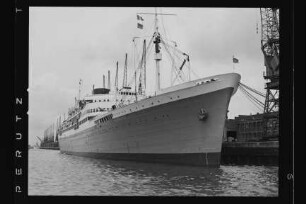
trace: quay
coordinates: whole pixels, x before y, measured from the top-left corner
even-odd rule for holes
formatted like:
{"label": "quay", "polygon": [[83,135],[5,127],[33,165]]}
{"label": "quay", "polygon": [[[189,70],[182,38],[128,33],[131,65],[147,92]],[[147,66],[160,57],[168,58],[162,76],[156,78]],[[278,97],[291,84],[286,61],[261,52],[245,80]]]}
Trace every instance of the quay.
{"label": "quay", "polygon": [[278,165],[279,159],[278,160],[279,154],[279,141],[264,141],[262,142],[223,142],[222,146],[221,157],[221,164],[250,165],[269,165],[273,166]]}
{"label": "quay", "polygon": [[59,150],[59,147],[39,147],[39,149],[43,149],[54,150]]}

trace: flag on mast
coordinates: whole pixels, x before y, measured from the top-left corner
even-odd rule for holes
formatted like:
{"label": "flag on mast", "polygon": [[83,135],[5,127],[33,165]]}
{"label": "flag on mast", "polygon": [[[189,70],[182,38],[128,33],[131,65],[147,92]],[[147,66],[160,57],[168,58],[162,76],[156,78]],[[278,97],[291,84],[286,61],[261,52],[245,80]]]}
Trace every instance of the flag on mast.
{"label": "flag on mast", "polygon": [[234,57],[234,54],[233,57],[233,73],[235,69],[235,68],[234,64],[237,63],[239,63],[239,60],[238,59]]}
{"label": "flag on mast", "polygon": [[137,23],[137,28],[142,29],[143,29],[143,24]]}
{"label": "flag on mast", "polygon": [[137,14],[137,20],[139,20],[144,21],[144,20],[141,16]]}
{"label": "flag on mast", "polygon": [[239,63],[239,60],[233,56],[233,63]]}
{"label": "flag on mast", "polygon": [[137,20],[138,20],[137,24],[137,28],[142,29],[143,29],[143,23],[144,19],[139,15],[137,13]]}

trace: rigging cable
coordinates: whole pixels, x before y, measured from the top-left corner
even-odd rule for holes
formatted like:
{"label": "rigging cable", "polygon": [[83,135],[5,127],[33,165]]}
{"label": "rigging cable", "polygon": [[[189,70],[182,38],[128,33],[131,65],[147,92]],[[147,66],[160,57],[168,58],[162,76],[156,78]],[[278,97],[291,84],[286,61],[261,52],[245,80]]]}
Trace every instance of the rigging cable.
{"label": "rigging cable", "polygon": [[251,96],[251,94],[246,91],[242,86],[238,86],[239,89],[249,100],[250,101],[258,108],[259,105],[260,108],[258,109],[263,110],[264,104],[253,96]]}
{"label": "rigging cable", "polygon": [[241,91],[242,92],[244,97],[248,100],[257,108],[261,111],[262,111],[262,107],[254,102],[254,101],[250,99],[246,93],[243,92],[245,91],[242,91],[239,87],[239,91],[240,89]]}
{"label": "rigging cable", "polygon": [[251,98],[259,104],[264,107],[264,103],[263,103],[256,98],[248,92],[245,88],[241,87],[241,89],[245,91],[250,97]]}
{"label": "rigging cable", "polygon": [[[170,51],[169,51],[167,46],[165,46],[165,43],[161,37],[161,41],[164,46],[166,51],[171,58],[172,59],[172,63],[175,63],[174,59],[171,55]],[[180,77],[183,82],[184,80],[177,69],[174,70],[178,73],[177,74],[176,79],[177,77],[178,75]]]}
{"label": "rigging cable", "polygon": [[[146,50],[147,55],[145,56],[147,60],[148,55],[149,56],[152,46],[151,47],[153,40],[154,36],[154,34],[151,38],[149,43],[147,47],[146,48],[147,51],[148,49],[148,53]],[[133,70],[133,74],[134,73],[141,69],[143,61],[143,58],[142,58],[139,63],[136,69]],[[131,84],[134,83],[135,79],[134,80],[135,76],[134,74],[133,76],[129,82],[128,85],[129,86],[133,85]],[[124,100],[125,98],[125,94],[123,98]]]}
{"label": "rigging cable", "polygon": [[[190,81],[190,73],[191,69],[190,64],[189,56],[185,53],[180,50],[176,47],[174,45],[174,47],[170,45],[167,43],[165,43],[167,46],[173,49],[173,53],[174,57],[176,57],[179,61],[183,61],[182,58],[179,57],[177,53],[180,53],[182,55],[187,56],[187,64],[184,65],[187,67],[187,68],[189,72],[189,78],[188,78]],[[175,79],[173,82],[174,83],[177,77],[177,75]],[[185,73],[181,70],[179,70],[183,72],[181,73]],[[186,60],[185,58],[184,60]]]}
{"label": "rigging cable", "polygon": [[242,87],[246,88],[251,91],[263,97],[265,97],[265,94],[256,90],[256,89],[250,87],[240,82],[239,81],[239,85],[244,86]]}

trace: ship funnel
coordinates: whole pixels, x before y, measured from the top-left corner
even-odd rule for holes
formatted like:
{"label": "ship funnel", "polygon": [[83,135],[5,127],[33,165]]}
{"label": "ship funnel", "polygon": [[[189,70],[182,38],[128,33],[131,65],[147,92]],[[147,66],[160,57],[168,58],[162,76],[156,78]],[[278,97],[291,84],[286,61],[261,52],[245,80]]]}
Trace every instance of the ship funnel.
{"label": "ship funnel", "polygon": [[105,75],[103,75],[103,88],[105,88]]}
{"label": "ship funnel", "polygon": [[107,87],[109,90],[111,85],[110,84],[110,70],[108,70],[108,87]]}

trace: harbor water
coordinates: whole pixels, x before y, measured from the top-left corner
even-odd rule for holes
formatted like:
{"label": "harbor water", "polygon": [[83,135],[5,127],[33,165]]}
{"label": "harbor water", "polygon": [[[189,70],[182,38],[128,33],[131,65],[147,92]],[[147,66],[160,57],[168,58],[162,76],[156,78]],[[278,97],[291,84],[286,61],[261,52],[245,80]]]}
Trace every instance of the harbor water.
{"label": "harbor water", "polygon": [[222,165],[218,168],[206,168],[163,164],[149,163],[143,163],[128,161],[117,161],[94,159],[63,154],[56,150],[29,149],[29,158],[28,195],[43,195],[106,196],[258,196],[271,197],[278,196],[278,166],[258,166],[242,165],[238,166],[228,165]]}

